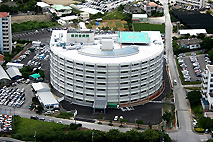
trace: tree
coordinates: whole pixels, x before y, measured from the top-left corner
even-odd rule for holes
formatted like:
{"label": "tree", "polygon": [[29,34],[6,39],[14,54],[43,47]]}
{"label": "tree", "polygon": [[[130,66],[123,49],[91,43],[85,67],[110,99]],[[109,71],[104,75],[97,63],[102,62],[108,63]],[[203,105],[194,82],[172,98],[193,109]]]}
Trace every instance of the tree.
{"label": "tree", "polygon": [[142,133],[142,137],[143,141],[148,142],[159,142],[160,134],[156,131],[152,129],[148,129]]}
{"label": "tree", "polygon": [[172,116],[171,112],[166,111],[166,113],[165,111],[162,117],[163,120],[166,121],[167,121],[167,123],[171,121],[172,120]]}
{"label": "tree", "polygon": [[202,39],[204,39],[205,35],[206,34],[201,33],[197,35],[197,38]]}
{"label": "tree", "polygon": [[208,51],[208,54],[211,61],[213,64],[213,49],[212,49]]}
{"label": "tree", "polygon": [[205,37],[201,43],[202,44],[200,44],[202,49],[207,49],[208,51],[212,49],[213,47],[213,41],[212,37]]}
{"label": "tree", "polygon": [[140,118],[139,120],[136,120],[137,125],[138,123],[138,129],[140,124],[141,124],[142,126],[143,122]]}
{"label": "tree", "polygon": [[124,119],[119,119],[119,120],[121,124],[120,126],[122,127],[122,123],[125,123],[127,121]]}
{"label": "tree", "polygon": [[126,140],[129,142],[139,142],[140,140],[140,133],[136,130],[132,129],[132,130],[126,132]]}
{"label": "tree", "polygon": [[108,133],[107,131],[106,137],[113,142],[114,141],[118,140],[120,136],[120,131],[117,129],[110,129]]}

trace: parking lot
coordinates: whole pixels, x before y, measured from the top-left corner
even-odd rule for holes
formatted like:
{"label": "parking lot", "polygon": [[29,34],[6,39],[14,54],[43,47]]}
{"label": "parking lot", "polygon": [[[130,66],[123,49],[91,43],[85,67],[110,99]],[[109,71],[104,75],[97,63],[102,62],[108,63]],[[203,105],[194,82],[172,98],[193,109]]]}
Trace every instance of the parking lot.
{"label": "parking lot", "polygon": [[0,88],[0,105],[8,106],[11,107],[15,107],[20,108],[25,102],[25,88],[20,86],[19,88],[17,87],[8,87],[4,86],[1,90]]}
{"label": "parking lot", "polygon": [[[202,72],[203,72],[206,66],[209,62],[207,55],[203,54],[197,55],[193,52],[189,53],[183,54],[179,54],[178,57],[178,62],[180,65],[184,79],[185,82],[196,81],[200,81],[202,76]],[[185,55],[187,54],[188,56]]]}
{"label": "parking lot", "polygon": [[3,132],[8,132],[12,131],[12,115],[0,114],[0,132],[5,131]]}

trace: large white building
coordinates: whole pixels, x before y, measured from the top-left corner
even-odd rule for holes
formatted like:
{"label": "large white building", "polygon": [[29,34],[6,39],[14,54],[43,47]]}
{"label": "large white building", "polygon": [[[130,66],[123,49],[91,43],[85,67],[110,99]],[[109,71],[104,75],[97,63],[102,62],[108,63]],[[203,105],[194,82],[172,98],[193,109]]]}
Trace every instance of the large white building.
{"label": "large white building", "polygon": [[171,5],[176,4],[178,4],[182,6],[185,6],[189,9],[187,10],[193,9],[197,8],[195,9],[205,8],[208,1],[206,0],[170,0]]}
{"label": "large white building", "polygon": [[3,53],[7,52],[11,54],[12,52],[12,39],[11,24],[11,15],[10,17],[9,13],[5,12],[0,12],[0,49],[2,54],[5,54]]}
{"label": "large white building", "polygon": [[[91,106],[95,104],[100,104],[115,103],[119,105],[124,104],[128,104],[144,100],[148,100],[154,96],[162,88],[163,66],[163,58],[164,48],[160,32],[156,31],[130,32],[120,32],[117,34],[100,34],[96,35],[88,29],[76,31],[58,30],[54,30],[51,37],[50,46],[51,50],[50,55],[50,82],[53,88],[63,94],[66,99],[81,105]],[[104,101],[106,103],[99,103]]]}
{"label": "large white building", "polygon": [[203,73],[202,83],[202,87],[201,91],[202,95],[202,105],[205,110],[213,110],[213,65],[206,65],[206,68]]}

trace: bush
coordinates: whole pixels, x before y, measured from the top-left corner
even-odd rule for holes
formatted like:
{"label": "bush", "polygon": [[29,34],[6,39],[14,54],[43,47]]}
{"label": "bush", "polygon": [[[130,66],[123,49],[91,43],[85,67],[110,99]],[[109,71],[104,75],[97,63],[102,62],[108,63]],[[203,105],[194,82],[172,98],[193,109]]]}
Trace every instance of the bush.
{"label": "bush", "polygon": [[79,127],[78,124],[72,123],[70,125],[70,130],[75,130]]}
{"label": "bush", "polygon": [[113,126],[113,124],[112,123],[108,123],[109,126]]}
{"label": "bush", "polygon": [[103,123],[101,122],[96,123],[101,125]]}
{"label": "bush", "polygon": [[70,119],[70,117],[74,116],[73,115],[72,113],[63,112],[59,112],[61,113],[55,117],[59,118]]}
{"label": "bush", "polygon": [[204,133],[205,130],[202,128],[195,128],[194,130],[199,133]]}

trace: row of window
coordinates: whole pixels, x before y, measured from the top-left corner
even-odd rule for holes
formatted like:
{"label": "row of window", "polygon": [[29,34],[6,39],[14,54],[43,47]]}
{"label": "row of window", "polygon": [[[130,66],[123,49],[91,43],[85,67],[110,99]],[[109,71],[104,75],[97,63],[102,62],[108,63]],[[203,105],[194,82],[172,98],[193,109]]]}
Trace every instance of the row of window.
{"label": "row of window", "polygon": [[85,37],[89,38],[89,35],[88,34],[84,35],[86,34],[71,34],[71,37]]}

